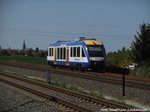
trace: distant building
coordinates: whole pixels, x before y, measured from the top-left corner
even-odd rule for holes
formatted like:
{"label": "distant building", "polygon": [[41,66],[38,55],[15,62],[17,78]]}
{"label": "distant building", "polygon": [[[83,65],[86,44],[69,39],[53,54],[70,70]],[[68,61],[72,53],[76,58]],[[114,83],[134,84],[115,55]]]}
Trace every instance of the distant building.
{"label": "distant building", "polygon": [[23,42],[23,50],[27,49],[26,48],[25,39]]}
{"label": "distant building", "polygon": [[19,50],[15,49],[11,49],[10,47],[7,49],[0,49],[0,55],[15,55],[19,53]]}

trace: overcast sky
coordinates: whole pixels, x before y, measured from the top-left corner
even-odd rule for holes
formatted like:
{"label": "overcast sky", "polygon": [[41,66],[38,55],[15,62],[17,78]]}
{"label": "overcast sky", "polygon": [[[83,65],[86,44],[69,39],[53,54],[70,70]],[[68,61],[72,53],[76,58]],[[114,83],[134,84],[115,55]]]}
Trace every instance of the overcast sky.
{"label": "overcast sky", "polygon": [[46,50],[49,43],[59,40],[72,40],[76,39],[80,37],[95,38],[103,42],[106,48],[106,52],[115,51],[124,47],[129,48],[131,44],[137,31],[139,31],[139,25],[143,23],[150,23],[150,0],[0,0],[0,46],[3,48],[8,48],[9,46],[14,49],[22,49],[23,41],[24,39],[27,47],[35,49],[37,47]]}

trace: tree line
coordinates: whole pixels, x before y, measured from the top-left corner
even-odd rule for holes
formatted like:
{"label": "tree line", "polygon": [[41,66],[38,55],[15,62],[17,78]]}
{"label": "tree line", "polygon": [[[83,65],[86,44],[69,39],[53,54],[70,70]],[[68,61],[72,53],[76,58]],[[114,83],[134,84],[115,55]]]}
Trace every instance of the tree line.
{"label": "tree line", "polygon": [[2,49],[0,46],[0,55],[3,56],[12,56],[16,55],[29,56],[45,57],[47,56],[47,50],[39,50],[38,46],[37,48],[36,46],[35,50],[31,48],[21,49],[23,50],[11,49],[10,47],[7,49]]}
{"label": "tree line", "polygon": [[[149,77],[150,77],[150,24],[143,23],[143,24],[139,26],[139,31],[134,37],[134,39],[129,49],[127,49],[124,47],[120,50],[113,52],[107,53],[107,57],[108,63],[107,63],[110,68],[113,67],[113,71],[114,70],[115,70],[114,68],[122,68],[126,69],[129,64],[136,63],[134,64],[138,66],[134,68],[136,69],[130,74],[139,75],[139,74],[142,75]],[[126,72],[129,73],[129,72],[130,71]]]}
{"label": "tree line", "polygon": [[141,31],[137,32],[137,36],[136,34],[135,37],[129,49],[127,49],[124,47],[120,50],[114,52],[110,52],[107,54],[108,60],[108,64],[124,68],[125,67],[130,64],[133,63],[133,62],[138,64],[139,65],[150,65],[150,24],[145,24],[144,22],[141,26],[140,24],[140,30]]}

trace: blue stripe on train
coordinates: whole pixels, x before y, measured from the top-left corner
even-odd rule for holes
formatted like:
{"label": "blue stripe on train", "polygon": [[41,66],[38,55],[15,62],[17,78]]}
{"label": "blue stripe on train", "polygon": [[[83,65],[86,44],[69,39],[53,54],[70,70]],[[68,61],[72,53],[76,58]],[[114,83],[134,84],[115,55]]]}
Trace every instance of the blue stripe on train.
{"label": "blue stripe on train", "polygon": [[[86,62],[69,62],[69,65],[67,66],[74,67],[78,64],[81,64],[82,65],[82,69],[83,68],[86,70],[90,68],[90,64]],[[55,65],[66,66],[66,61],[57,61],[57,64]],[[53,64],[54,62],[55,61],[48,60],[49,63]]]}

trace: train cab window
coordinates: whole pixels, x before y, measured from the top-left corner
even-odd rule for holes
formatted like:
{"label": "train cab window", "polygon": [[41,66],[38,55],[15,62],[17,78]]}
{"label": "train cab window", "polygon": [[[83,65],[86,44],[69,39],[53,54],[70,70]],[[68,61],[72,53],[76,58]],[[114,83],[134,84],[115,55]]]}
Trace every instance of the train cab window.
{"label": "train cab window", "polygon": [[85,57],[85,54],[83,48],[82,49],[82,57]]}
{"label": "train cab window", "polygon": [[104,53],[102,47],[104,46],[92,46],[88,45],[87,48],[88,48],[88,52],[90,57],[104,57]]}
{"label": "train cab window", "polygon": [[77,57],[80,57],[80,47],[77,47]]}

